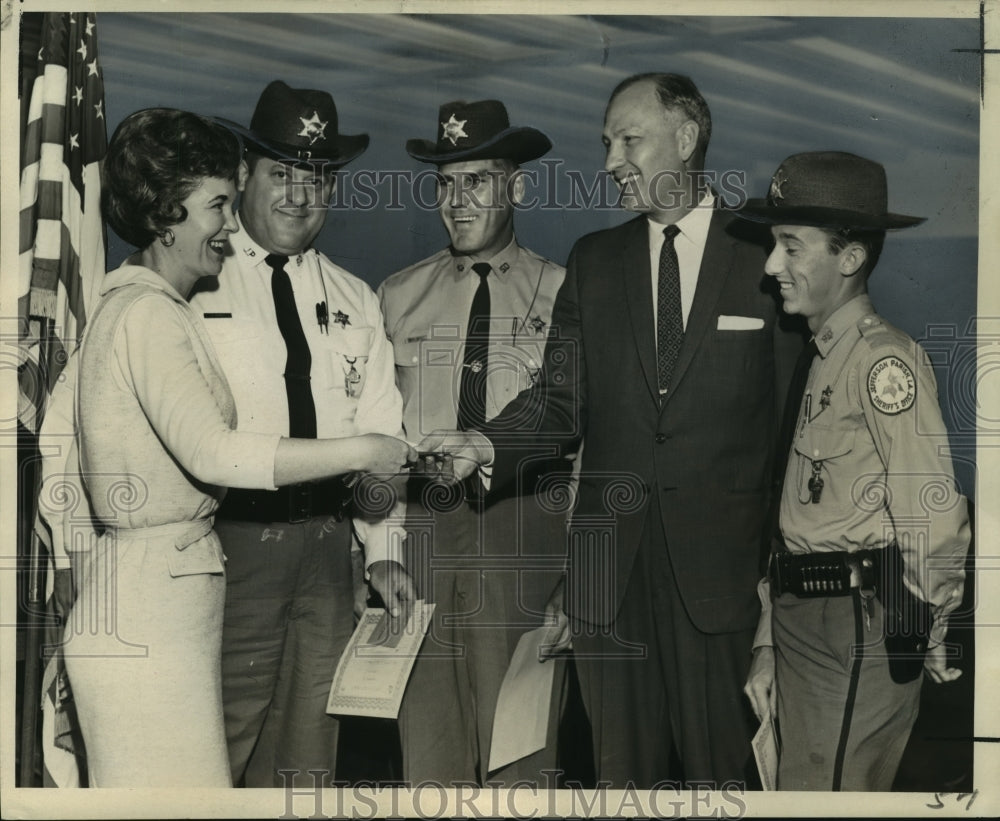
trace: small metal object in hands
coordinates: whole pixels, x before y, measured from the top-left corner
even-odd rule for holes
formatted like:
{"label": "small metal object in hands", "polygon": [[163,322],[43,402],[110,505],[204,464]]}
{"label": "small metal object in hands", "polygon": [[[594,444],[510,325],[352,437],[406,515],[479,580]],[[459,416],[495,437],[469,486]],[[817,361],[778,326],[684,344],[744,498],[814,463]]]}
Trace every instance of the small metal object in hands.
{"label": "small metal object in hands", "polygon": [[448,453],[436,451],[419,451],[416,460],[406,463],[403,467],[409,469],[412,475],[438,481],[454,481],[453,456]]}

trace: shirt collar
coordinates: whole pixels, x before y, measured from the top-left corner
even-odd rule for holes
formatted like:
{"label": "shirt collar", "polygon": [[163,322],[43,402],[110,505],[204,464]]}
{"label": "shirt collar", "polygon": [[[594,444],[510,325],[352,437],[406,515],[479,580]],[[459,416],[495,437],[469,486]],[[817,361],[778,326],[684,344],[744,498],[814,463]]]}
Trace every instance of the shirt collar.
{"label": "shirt collar", "polygon": [[[697,206],[675,223],[681,235],[697,246],[705,246],[713,212],[714,196],[711,191],[706,191]],[[648,229],[652,248],[654,240],[658,245],[663,239],[663,231],[666,225],[647,218]]]}
{"label": "shirt collar", "polygon": [[129,284],[142,284],[152,287],[165,293],[177,302],[186,304],[187,300],[171,285],[161,276],[147,267],[126,260],[125,264],[105,275],[100,285],[100,295],[103,296],[111,291]]}
{"label": "shirt collar", "polygon": [[875,312],[868,293],[863,293],[853,298],[836,310],[819,330],[814,338],[820,355],[825,359],[831,350],[850,328],[855,327],[863,317]]}
{"label": "shirt collar", "polygon": [[[520,251],[516,238],[512,238],[509,244],[495,256],[488,260],[477,260],[489,262],[493,272],[501,281],[505,280],[509,273],[516,265]],[[453,254],[454,272],[456,281],[472,270],[472,265],[477,261],[470,256]]]}
{"label": "shirt collar", "polygon": [[[250,235],[243,224],[240,216],[237,212],[236,220],[240,229],[230,236],[230,244],[233,248],[235,254],[242,257],[252,265],[261,264],[271,252],[259,245]],[[301,267],[306,257],[310,254],[317,253],[311,247],[301,253],[289,257],[290,263],[297,267]]]}

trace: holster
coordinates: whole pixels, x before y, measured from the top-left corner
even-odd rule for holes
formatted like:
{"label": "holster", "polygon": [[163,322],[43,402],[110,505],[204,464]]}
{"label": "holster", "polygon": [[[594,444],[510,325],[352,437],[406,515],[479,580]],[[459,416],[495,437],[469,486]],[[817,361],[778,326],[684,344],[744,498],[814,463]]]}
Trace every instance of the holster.
{"label": "holster", "polygon": [[928,646],[933,618],[929,604],[910,592],[904,583],[904,565],[902,555],[897,543],[893,542],[881,551],[874,551],[880,554],[880,584],[875,592],[884,609],[884,641],[889,663],[889,670],[893,681],[900,684],[912,681],[921,675]]}

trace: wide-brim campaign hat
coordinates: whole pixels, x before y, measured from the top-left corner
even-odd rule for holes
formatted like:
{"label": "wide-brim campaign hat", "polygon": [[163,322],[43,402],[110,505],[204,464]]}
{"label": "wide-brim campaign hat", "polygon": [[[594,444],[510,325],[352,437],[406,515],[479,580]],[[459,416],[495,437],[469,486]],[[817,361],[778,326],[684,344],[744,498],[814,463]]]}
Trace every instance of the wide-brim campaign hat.
{"label": "wide-brim campaign hat", "polygon": [[885,167],[878,163],[847,152],[824,151],[801,153],[788,157],[773,175],[767,197],[763,199],[750,199],[736,212],[740,217],[760,223],[805,225],[829,228],[846,228],[880,230],[909,227],[923,222],[925,218],[889,213]]}
{"label": "wide-brim campaign hat", "polygon": [[261,94],[254,112],[249,129],[221,117],[215,120],[239,135],[252,149],[272,159],[301,162],[324,161],[341,166],[356,158],[368,148],[369,138],[368,134],[348,135],[339,133],[337,110],[332,96],[327,92],[309,89],[292,89],[284,81],[277,80],[270,83]]}
{"label": "wide-brim campaign hat", "polygon": [[518,163],[529,161],[540,157],[550,150],[552,145],[548,137],[539,130],[529,127],[512,127],[505,106],[498,100],[484,100],[475,102],[455,101],[442,105],[439,110],[437,131],[439,135],[436,141],[413,139],[407,140],[406,149],[411,157],[423,162],[438,164],[485,159],[508,159]]}

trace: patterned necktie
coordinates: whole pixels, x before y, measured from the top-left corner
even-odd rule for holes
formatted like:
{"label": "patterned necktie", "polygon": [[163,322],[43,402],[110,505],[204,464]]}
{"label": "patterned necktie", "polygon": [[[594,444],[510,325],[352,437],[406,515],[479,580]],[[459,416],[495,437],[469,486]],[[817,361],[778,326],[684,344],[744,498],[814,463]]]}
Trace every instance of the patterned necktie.
{"label": "patterned necktie", "polygon": [[272,271],[271,287],[275,305],[278,326],[286,345],[287,355],[284,374],[289,416],[289,436],[299,438],[316,438],[316,416],[310,381],[311,355],[297,310],[290,278],[285,269],[289,257],[271,254],[264,259]]}
{"label": "patterned necktie", "polygon": [[462,430],[477,429],[486,423],[486,391],[488,367],[490,314],[491,308],[488,278],[491,268],[488,263],[478,262],[471,267],[481,277],[471,305],[467,329],[465,352],[461,377],[458,407],[458,427]]}
{"label": "patterned necktie", "polygon": [[684,330],[681,303],[680,274],[674,239],[680,232],[676,225],[671,225],[664,228],[664,239],[660,254],[658,279],[657,320],[657,367],[659,392],[661,397],[667,392],[671,376],[683,339]]}
{"label": "patterned necktie", "polygon": [[798,424],[800,410],[812,362],[818,352],[815,340],[811,340],[802,351],[797,360],[789,386],[780,429],[777,438],[773,473],[771,505],[769,511],[767,534],[780,545],[782,543],[780,529],[780,502],[794,434]]}

